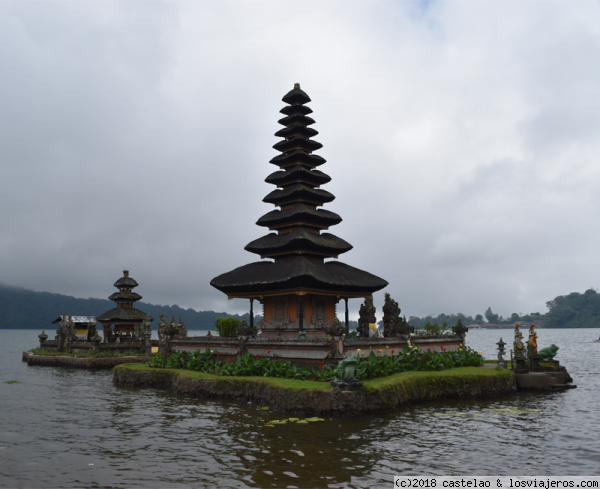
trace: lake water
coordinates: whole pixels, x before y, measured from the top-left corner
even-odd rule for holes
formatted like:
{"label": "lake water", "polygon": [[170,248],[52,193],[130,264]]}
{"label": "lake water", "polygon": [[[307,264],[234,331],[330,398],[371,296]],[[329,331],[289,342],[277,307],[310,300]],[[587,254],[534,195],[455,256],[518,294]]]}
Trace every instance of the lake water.
{"label": "lake water", "polygon": [[[65,368],[29,367],[21,361],[21,351],[36,347],[38,331],[0,330],[0,487],[232,487],[392,487],[393,475],[600,475],[600,344],[592,341],[600,336],[600,329],[572,330],[542,329],[538,331],[540,348],[555,343],[561,348],[557,357],[568,369],[579,388],[563,392],[523,393],[496,400],[441,401],[408,406],[392,414],[369,416],[271,428],[262,427],[267,419],[285,419],[286,415],[259,410],[247,403],[186,398],[164,390],[123,388],[112,385],[110,371],[90,371]],[[486,358],[494,358],[498,339],[512,342],[511,330],[478,330],[467,333],[467,344],[483,352]],[[13,379],[22,383],[5,384]]]}

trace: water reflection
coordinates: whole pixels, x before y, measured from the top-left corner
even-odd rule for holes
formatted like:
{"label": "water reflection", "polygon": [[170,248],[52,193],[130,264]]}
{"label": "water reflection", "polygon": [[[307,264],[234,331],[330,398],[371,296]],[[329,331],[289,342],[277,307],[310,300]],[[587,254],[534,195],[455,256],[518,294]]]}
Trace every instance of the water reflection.
{"label": "water reflection", "polygon": [[[75,487],[101,485],[116,487],[185,487],[201,485],[232,487],[390,487],[394,474],[462,475],[594,475],[599,473],[600,451],[595,437],[600,428],[598,419],[600,346],[583,339],[597,337],[599,331],[581,330],[573,332],[542,330],[540,345],[555,343],[561,347],[558,358],[567,366],[580,388],[562,393],[524,393],[498,400],[440,401],[405,407],[392,414],[347,419],[329,418],[322,422],[264,428],[265,421],[289,417],[239,402],[187,398],[162,390],[113,387],[110,372],[28,367],[19,361],[20,351],[32,345],[31,332],[3,331],[5,352],[0,357],[1,381],[21,380],[23,384],[0,384],[0,484],[9,487]],[[490,357],[502,331],[476,331],[468,334],[471,345]]]}

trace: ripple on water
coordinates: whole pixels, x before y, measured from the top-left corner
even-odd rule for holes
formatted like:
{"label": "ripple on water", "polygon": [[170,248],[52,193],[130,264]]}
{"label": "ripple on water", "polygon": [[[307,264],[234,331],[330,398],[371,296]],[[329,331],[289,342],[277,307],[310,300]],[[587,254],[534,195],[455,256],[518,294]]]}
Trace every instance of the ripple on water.
{"label": "ripple on water", "polygon": [[[33,345],[32,331],[3,331],[4,350],[0,357],[1,380],[21,380],[23,384],[0,384],[0,485],[26,487],[79,487],[97,484],[115,487],[186,487],[197,485],[232,487],[389,487],[394,475],[428,474],[433,475],[584,475],[597,474],[600,453],[595,435],[600,431],[597,413],[600,385],[597,374],[600,361],[600,344],[582,341],[586,336],[598,337],[598,330],[540,330],[540,344],[553,343],[560,345],[559,358],[569,369],[579,387],[568,392],[543,394],[521,393],[505,399],[432,402],[403,408],[392,414],[348,419],[326,418],[324,422],[264,426],[266,421],[290,418],[243,403],[193,399],[158,390],[131,389],[112,386],[110,372],[28,367],[20,361],[19,352]],[[468,333],[471,346],[491,357],[501,332],[476,331]],[[7,347],[17,353],[8,356]]]}

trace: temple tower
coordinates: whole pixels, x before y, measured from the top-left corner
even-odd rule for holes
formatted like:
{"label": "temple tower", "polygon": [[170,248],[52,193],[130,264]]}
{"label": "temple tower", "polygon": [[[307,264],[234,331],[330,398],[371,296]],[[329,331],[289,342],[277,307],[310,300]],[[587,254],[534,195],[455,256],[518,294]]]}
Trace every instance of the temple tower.
{"label": "temple tower", "polygon": [[139,285],[136,280],[129,276],[129,270],[123,270],[123,276],[115,282],[114,286],[119,290],[108,297],[108,298],[116,303],[117,307],[101,315],[97,319],[103,326],[105,343],[117,341],[122,341],[133,340],[133,334],[135,331],[135,326],[142,324],[146,317],[146,313],[133,307],[135,303],[143,298],[132,290]]}
{"label": "temple tower", "polygon": [[369,273],[337,261],[328,261],[353,248],[347,241],[325,231],[343,220],[340,216],[321,207],[335,199],[334,195],[320,187],[330,181],[330,177],[318,169],[327,160],[313,153],[321,148],[323,144],[311,139],[319,133],[310,126],[316,122],[307,115],[313,112],[306,104],[311,100],[298,84],[281,99],[287,104],[280,112],[286,116],[278,121],[283,127],[274,135],[284,138],[273,146],[280,154],[269,161],[280,169],[268,175],[265,181],[278,187],[262,200],[278,208],[261,217],[256,224],[274,231],[249,243],[244,249],[260,256],[264,260],[246,265],[214,278],[211,284],[232,298],[249,298],[251,303],[251,319],[253,315],[253,301],[258,300],[263,306],[264,320],[259,324],[263,334],[293,335],[324,334],[325,328],[332,324],[336,315],[336,304],[343,298],[346,304],[346,326],[348,322],[347,303],[349,298],[371,297],[372,293],[385,287],[386,281]]}

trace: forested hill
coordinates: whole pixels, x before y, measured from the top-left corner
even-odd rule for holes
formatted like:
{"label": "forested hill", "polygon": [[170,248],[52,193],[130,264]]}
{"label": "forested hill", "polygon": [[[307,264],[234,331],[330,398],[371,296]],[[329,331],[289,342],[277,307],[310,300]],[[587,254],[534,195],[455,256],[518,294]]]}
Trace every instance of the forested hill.
{"label": "forested hill", "polygon": [[600,328],[600,294],[594,289],[589,289],[582,293],[574,292],[564,296],[558,296],[552,300],[545,303],[549,311],[544,314],[537,312],[526,314],[512,313],[510,317],[505,318],[493,312],[490,306],[483,315],[477,314],[474,318],[460,313],[453,315],[441,314],[437,316],[427,316],[422,318],[411,316],[408,323],[418,328],[422,328],[428,323],[437,323],[441,326],[444,322],[449,326],[454,326],[460,318],[464,325],[492,323],[502,325],[509,325],[519,321],[528,322],[535,322],[551,328]]}
{"label": "forested hill", "polygon": [[[115,303],[106,299],[82,299],[60,294],[34,291],[0,285],[0,329],[21,329],[52,330],[57,328],[50,323],[61,314],[68,314],[88,316],[98,316],[115,307]],[[186,323],[188,330],[208,330],[214,327],[215,320],[219,317],[232,316],[240,318],[244,316],[209,311],[198,311],[191,309],[185,309],[176,305],[170,306],[153,305],[142,302],[137,302],[136,307],[145,312],[149,312],[155,320],[152,324],[156,327],[160,312],[167,319],[174,315],[177,320],[180,314]]]}

